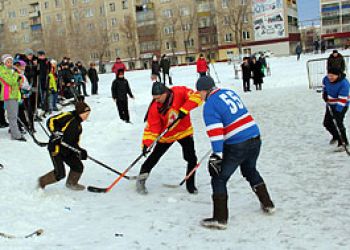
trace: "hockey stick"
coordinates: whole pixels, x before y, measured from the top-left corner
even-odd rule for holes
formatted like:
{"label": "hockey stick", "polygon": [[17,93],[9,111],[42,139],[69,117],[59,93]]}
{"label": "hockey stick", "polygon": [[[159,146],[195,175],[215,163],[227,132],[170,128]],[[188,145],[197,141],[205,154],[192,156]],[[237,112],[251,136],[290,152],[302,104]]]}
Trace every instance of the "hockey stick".
{"label": "hockey stick", "polygon": [[[90,156],[87,156],[88,159],[107,169],[119,175],[123,174],[122,173],[112,168],[105,164]],[[71,150],[76,153],[80,154],[81,152],[80,150],[64,142],[61,142],[61,145]],[[134,180],[138,177],[134,176],[126,176],[125,174],[124,178],[130,180]]]}
{"label": "hockey stick", "polygon": [[36,144],[41,147],[44,147],[48,145],[49,144],[45,142],[41,142],[37,140],[33,133],[33,131],[29,130],[29,128],[22,122],[20,118],[17,119],[19,122],[25,129],[32,138],[35,144]]}
{"label": "hockey stick", "polygon": [[334,116],[332,109],[328,103],[327,106],[327,107],[332,118],[333,123],[336,129],[341,142],[342,146],[345,150],[346,154],[350,156],[350,150],[348,149],[346,144],[345,143],[344,138],[343,138],[339,128],[337,124],[337,122]]}
{"label": "hockey stick", "polygon": [[43,234],[44,230],[43,229],[39,229],[27,235],[23,236],[22,237],[9,234],[5,233],[1,233],[0,231],[0,236],[6,238],[10,239],[19,238],[29,238],[33,236],[39,236]]}
{"label": "hockey stick", "polygon": [[186,181],[193,175],[195,171],[199,168],[201,164],[208,155],[209,157],[209,153],[210,154],[212,150],[209,150],[200,160],[196,165],[185,177],[179,184],[163,184],[163,186],[171,188],[176,188],[182,186],[185,182]]}
{"label": "hockey stick", "polygon": [[[87,187],[88,191],[93,192],[102,193],[106,193],[110,191],[129,171],[132,167],[133,168],[136,164],[144,155],[142,152],[122,173],[119,177],[112,182],[107,188],[102,188],[90,186]],[[181,119],[177,118],[163,131],[147,149],[146,152],[147,155],[163,136]]]}

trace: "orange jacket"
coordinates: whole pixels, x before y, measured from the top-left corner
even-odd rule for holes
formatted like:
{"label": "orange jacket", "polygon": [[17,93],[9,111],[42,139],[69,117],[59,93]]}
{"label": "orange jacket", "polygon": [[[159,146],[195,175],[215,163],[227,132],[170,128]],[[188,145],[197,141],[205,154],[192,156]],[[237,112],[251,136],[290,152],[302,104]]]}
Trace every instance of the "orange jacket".
{"label": "orange jacket", "polygon": [[187,114],[185,117],[178,122],[161,138],[160,143],[171,143],[191,135],[193,135],[193,128],[191,123],[190,116],[189,112],[193,109],[199,106],[202,102],[199,94],[188,88],[184,86],[176,86],[171,88],[171,91],[173,96],[173,100],[165,114],[159,113],[158,108],[162,107],[163,103],[153,102],[151,105],[148,112],[147,121],[143,136],[143,144],[148,147],[154,142],[158,135],[162,133],[177,117],[180,110]]}

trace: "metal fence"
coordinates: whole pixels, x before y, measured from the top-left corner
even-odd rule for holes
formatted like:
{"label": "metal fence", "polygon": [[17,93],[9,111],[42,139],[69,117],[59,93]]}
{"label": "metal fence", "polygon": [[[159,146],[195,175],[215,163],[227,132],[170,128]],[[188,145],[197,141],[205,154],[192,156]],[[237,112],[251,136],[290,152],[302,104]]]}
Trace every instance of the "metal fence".
{"label": "metal fence", "polygon": [[[329,58],[317,58],[319,59],[314,59],[307,61],[307,68],[309,84],[309,89],[321,89],[322,87],[322,82],[323,78],[327,75],[327,59]],[[349,75],[349,66],[350,56],[343,56],[345,61],[346,66],[346,70],[345,71],[346,75]]]}

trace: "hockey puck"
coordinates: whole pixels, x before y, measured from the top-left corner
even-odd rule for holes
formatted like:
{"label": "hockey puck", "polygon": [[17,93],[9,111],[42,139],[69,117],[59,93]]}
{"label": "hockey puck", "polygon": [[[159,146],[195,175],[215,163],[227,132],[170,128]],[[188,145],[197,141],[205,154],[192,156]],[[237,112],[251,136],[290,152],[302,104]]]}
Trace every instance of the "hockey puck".
{"label": "hockey puck", "polygon": [[0,170],[4,168],[4,167],[1,163],[0,166]]}

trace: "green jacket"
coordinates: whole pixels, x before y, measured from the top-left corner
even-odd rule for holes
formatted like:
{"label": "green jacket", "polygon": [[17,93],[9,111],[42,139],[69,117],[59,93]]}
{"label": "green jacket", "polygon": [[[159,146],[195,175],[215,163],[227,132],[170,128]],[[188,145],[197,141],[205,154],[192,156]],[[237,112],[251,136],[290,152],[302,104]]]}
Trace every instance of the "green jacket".
{"label": "green jacket", "polygon": [[20,87],[20,83],[18,80],[20,76],[19,74],[12,69],[9,69],[5,66],[0,66],[0,82],[1,88],[0,99],[1,101],[14,100],[20,101],[21,99]]}

